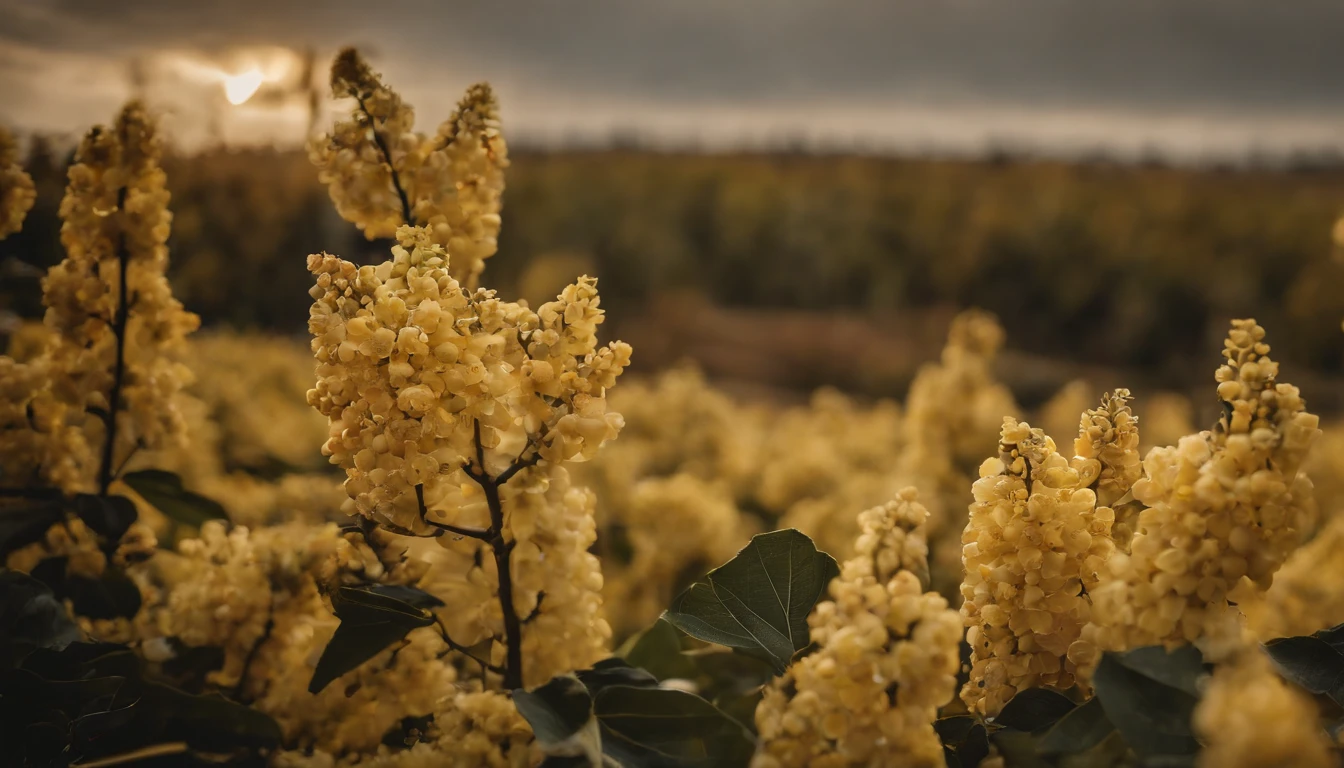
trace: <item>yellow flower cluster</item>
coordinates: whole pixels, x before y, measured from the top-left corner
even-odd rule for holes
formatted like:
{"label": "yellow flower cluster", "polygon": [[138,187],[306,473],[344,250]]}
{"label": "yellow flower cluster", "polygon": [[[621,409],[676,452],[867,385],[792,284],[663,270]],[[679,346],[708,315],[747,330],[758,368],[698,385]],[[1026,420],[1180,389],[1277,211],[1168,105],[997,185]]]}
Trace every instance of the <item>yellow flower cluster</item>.
{"label": "yellow flower cluster", "polygon": [[12,134],[5,127],[0,127],[0,240],[19,231],[28,212],[32,207],[36,198],[35,186],[31,177],[23,170],[18,146]]}
{"label": "yellow flower cluster", "polygon": [[830,588],[831,600],[818,604],[808,619],[818,650],[794,663],[785,675],[768,686],[755,714],[761,743],[752,764],[756,768],[780,768],[796,766],[943,766],[942,745],[932,726],[939,707],[954,695],[961,627],[956,614],[939,594],[926,592],[920,576],[927,573],[927,547],[924,530],[927,511],[918,503],[916,490],[908,487],[895,501],[860,514],[861,533],[855,544],[856,555],[846,562]]}
{"label": "yellow flower cluster", "polygon": [[961,554],[960,532],[964,511],[970,500],[966,490],[982,457],[993,451],[996,436],[1004,417],[1019,412],[1010,391],[993,377],[992,368],[1005,334],[992,314],[970,309],[954,318],[939,362],[923,366],[910,386],[902,428],[904,439],[895,470],[902,483],[918,486],[930,510],[929,529],[934,571],[940,576],[933,585],[946,595],[955,593]]}
{"label": "yellow flower cluster", "polygon": [[1311,483],[1299,470],[1306,452],[1319,433],[1317,417],[1307,412],[1296,387],[1277,381],[1279,365],[1270,358],[1264,330],[1252,320],[1234,321],[1225,344],[1226,363],[1217,370],[1218,396],[1225,412],[1214,429],[1185,437],[1176,446],[1152,449],[1144,461],[1144,476],[1133,485],[1132,494],[1144,505],[1128,556],[1119,555],[1109,565],[1110,574],[1092,595],[1097,642],[1105,649],[1123,649],[1159,643],[1178,644],[1214,635],[1235,614],[1228,601],[1240,591],[1250,595],[1268,587],[1275,573],[1302,538],[1311,496]]}
{"label": "yellow flower cluster", "polygon": [[424,225],[433,241],[452,254],[453,277],[474,289],[487,259],[496,253],[507,150],[500,128],[497,102],[488,84],[472,85],[452,115],[431,138],[414,131],[414,111],[373,72],[354,49],[345,49],[332,67],[332,89],[337,98],[354,98],[357,104],[349,120],[338,121],[331,134],[318,137],[310,144],[309,153],[341,216],[360,227],[368,238],[395,236],[400,225]]}
{"label": "yellow flower cluster", "polygon": [[253,706],[275,717],[285,731],[287,743],[341,754],[374,751],[385,733],[405,717],[430,714],[456,681],[456,671],[440,657],[447,649],[434,631],[413,631],[391,661],[391,648],[314,696],[307,691],[314,665],[339,624],[322,594],[341,584],[383,579],[397,584],[415,580],[420,570],[400,562],[390,574],[374,552],[354,534],[340,535],[334,525],[283,524],[252,531],[239,525],[229,530],[216,521],[203,525],[199,539],[184,540],[176,553],[161,553],[135,573],[147,600],[136,620],[142,654],[154,662],[173,658],[172,638],[190,647],[214,646],[224,650],[223,666],[208,677],[209,684],[253,702]]}
{"label": "yellow flower cluster", "polygon": [[1325,734],[1318,722],[1318,711],[1311,699],[1285,682],[1258,647],[1243,649],[1234,659],[1217,666],[1194,714],[1193,726],[1203,745],[1197,764],[1203,768],[1259,768],[1263,766],[1292,766],[1296,768],[1327,768],[1338,765]]}
{"label": "yellow flower cluster", "polygon": [[309,325],[318,362],[316,389],[309,390],[308,401],[330,420],[330,434],[323,451],[348,472],[346,486],[357,512],[395,530],[432,533],[434,528],[421,517],[418,496],[429,510],[447,511],[453,524],[486,526],[486,500],[464,469],[475,461],[477,470],[498,476],[518,460],[537,460],[550,464],[589,458],[622,427],[620,415],[606,412],[605,393],[630,361],[630,346],[617,342],[598,348],[595,328],[602,320],[595,280],[585,277],[535,312],[520,304],[503,302],[487,289],[466,293],[448,271],[448,256],[421,228],[402,227],[391,261],[363,268],[329,255],[311,256],[308,265],[317,278]]}
{"label": "yellow flower cluster", "polygon": [[[6,363],[6,404],[0,423],[8,434],[0,437],[3,464],[20,468],[14,479],[24,483],[34,479],[72,490],[106,489],[114,470],[134,452],[182,445],[184,420],[174,400],[190,373],[170,356],[200,321],[173,298],[165,274],[170,219],[164,174],[158,163],[161,150],[151,119],[141,104],[131,102],[120,114],[114,126],[90,130],[78,148],[61,210],[66,258],[48,272],[43,284],[49,340],[44,354],[24,364]],[[18,409],[34,414],[19,424]],[[108,439],[111,426],[115,425],[115,439]]]}
{"label": "yellow flower cluster", "polygon": [[571,486],[561,463],[589,459],[622,428],[621,416],[607,411],[605,395],[630,361],[630,346],[619,342],[598,347],[596,331],[603,318],[594,279],[584,277],[533,313],[525,304],[503,302],[490,290],[465,291],[450,273],[448,256],[424,228],[402,227],[392,261],[360,268],[330,255],[312,256],[308,264],[317,278],[310,322],[319,375],[308,401],[330,420],[330,436],[323,450],[346,471],[352,510],[395,532],[438,537],[454,563],[442,567],[471,598],[452,602],[443,612],[460,644],[493,636],[496,658],[508,653],[506,633],[513,620],[528,617],[526,680],[539,684],[554,674],[591,662],[607,645],[610,630],[601,618],[601,571],[589,549],[596,537],[592,494]]}
{"label": "yellow flower cluster", "polygon": [[[964,600],[961,611],[973,657],[970,677],[960,695],[971,710],[989,716],[996,715],[1018,690],[1030,687],[1070,688],[1077,681],[1078,665],[1098,655],[1080,636],[1092,613],[1086,593],[1096,586],[1097,576],[1115,547],[1109,536],[1113,513],[1108,507],[1096,507],[1097,497],[1090,486],[1100,473],[1100,461],[1079,457],[1073,467],[1044,432],[1008,417],[1002,427],[999,456],[986,460],[972,489],[974,500],[962,539],[965,576],[961,589]],[[1095,453],[1108,454],[1111,447],[1103,442],[1118,435],[1097,429],[1095,411],[1084,417],[1079,445]]]}
{"label": "yellow flower cluster", "polygon": [[1241,600],[1237,606],[1246,617],[1248,626],[1259,640],[1264,641],[1280,637],[1307,635],[1344,623],[1344,591],[1337,586],[1344,583],[1344,559],[1338,555],[1344,548],[1344,517],[1334,517],[1317,536],[1294,552],[1278,571],[1270,588],[1262,594]]}
{"label": "yellow flower cluster", "polygon": [[440,700],[427,733],[420,734],[418,742],[408,748],[381,746],[375,754],[347,754],[337,757],[326,751],[303,752],[297,751],[281,752],[273,757],[271,764],[277,768],[529,768],[542,760],[534,744],[531,730],[506,694],[480,690],[475,685],[464,685]]}
{"label": "yellow flower cluster", "polygon": [[1130,393],[1126,388],[1102,395],[1101,407],[1085,411],[1081,419],[1078,436],[1074,444],[1075,457],[1072,463],[1079,474],[1081,485],[1094,488],[1098,505],[1111,506],[1124,497],[1142,474],[1142,466],[1139,454],[1139,437],[1138,422],[1128,404]]}

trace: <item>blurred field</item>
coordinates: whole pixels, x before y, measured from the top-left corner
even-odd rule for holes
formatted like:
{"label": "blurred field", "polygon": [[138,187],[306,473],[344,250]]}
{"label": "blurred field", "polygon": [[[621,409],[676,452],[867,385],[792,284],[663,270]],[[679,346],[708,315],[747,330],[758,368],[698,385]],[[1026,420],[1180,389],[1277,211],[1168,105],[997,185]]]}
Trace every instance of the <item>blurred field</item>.
{"label": "blurred field", "polygon": [[[800,392],[825,383],[873,395],[900,394],[920,361],[935,356],[949,318],[958,307],[979,306],[998,313],[1008,333],[1009,381],[1025,402],[1039,401],[1072,377],[1188,391],[1203,384],[1228,317],[1253,315],[1271,330],[1284,361],[1315,372],[1302,388],[1318,407],[1335,411],[1341,366],[1344,253],[1330,238],[1344,207],[1344,167],[1216,169],[1001,159],[977,161],[798,155],[684,155],[612,150],[553,153],[515,151],[506,194],[501,252],[489,262],[490,285],[537,302],[583,271],[599,275],[611,332],[636,344],[636,370],[654,371],[684,358],[696,359],[713,378]],[[322,249],[357,259],[384,251],[337,217],[301,152],[219,150],[166,163],[174,198],[173,277],[175,292],[209,324],[288,334],[301,334],[307,313],[305,255]],[[15,268],[15,258],[42,269],[59,260],[56,208],[63,179],[62,160],[44,150],[29,163],[40,188],[39,204],[24,232],[0,245],[1,302],[24,317],[38,313],[34,272]]]}

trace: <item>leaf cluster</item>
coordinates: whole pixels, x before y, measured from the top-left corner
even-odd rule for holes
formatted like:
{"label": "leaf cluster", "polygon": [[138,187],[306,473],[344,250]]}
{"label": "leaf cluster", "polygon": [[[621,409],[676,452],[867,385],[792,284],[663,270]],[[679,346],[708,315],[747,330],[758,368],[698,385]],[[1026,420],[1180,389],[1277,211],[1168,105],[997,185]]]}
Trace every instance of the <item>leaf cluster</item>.
{"label": "leaf cluster", "polygon": [[216,694],[192,695],[156,678],[132,650],[122,644],[84,641],[65,609],[45,584],[25,574],[0,570],[0,622],[10,630],[0,637],[0,743],[4,744],[6,764],[21,766],[62,766],[108,758],[139,765],[262,764],[262,753],[281,745],[280,727],[269,716]]}
{"label": "leaf cluster", "polygon": [[943,742],[949,768],[974,768],[989,754],[991,743],[1012,768],[1158,766],[1169,767],[1193,765],[1199,746],[1192,729],[1192,716],[1200,697],[1199,682],[1209,672],[1199,651],[1190,645],[1169,651],[1158,645],[1125,652],[1104,654],[1093,678],[1095,696],[1080,704],[1061,692],[1042,688],[1021,690],[994,719],[986,721],[970,714],[940,718],[934,725]]}

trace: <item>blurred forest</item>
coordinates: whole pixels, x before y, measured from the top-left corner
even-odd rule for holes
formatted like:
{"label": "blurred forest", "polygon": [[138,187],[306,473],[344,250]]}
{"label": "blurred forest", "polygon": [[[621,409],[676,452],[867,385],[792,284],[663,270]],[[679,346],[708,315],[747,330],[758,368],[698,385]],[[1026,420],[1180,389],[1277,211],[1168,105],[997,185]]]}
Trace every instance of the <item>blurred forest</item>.
{"label": "blurred forest", "polygon": [[[684,154],[624,149],[546,152],[516,148],[512,154],[500,251],[488,264],[486,284],[536,303],[582,272],[599,276],[611,334],[636,344],[636,369],[650,371],[690,356],[716,377],[789,390],[832,384],[871,394],[897,394],[919,363],[937,354],[953,311],[975,305],[998,313],[1009,335],[1010,370],[1035,372],[1012,384],[1028,405],[1080,374],[1103,386],[1114,380],[1178,390],[1203,386],[1228,317],[1253,316],[1270,329],[1283,359],[1318,372],[1302,389],[1322,408],[1340,407],[1344,257],[1344,166],[1201,168],[997,158],[967,160],[795,154]],[[387,243],[369,243],[336,215],[305,156],[299,151],[220,149],[165,161],[173,197],[172,272],[175,293],[208,324],[300,335],[306,321],[307,254],[324,250],[362,261],[386,252]],[[0,308],[24,318],[40,315],[38,274],[60,259],[57,212],[67,159],[38,141],[29,162],[40,196],[23,232],[0,244]]]}

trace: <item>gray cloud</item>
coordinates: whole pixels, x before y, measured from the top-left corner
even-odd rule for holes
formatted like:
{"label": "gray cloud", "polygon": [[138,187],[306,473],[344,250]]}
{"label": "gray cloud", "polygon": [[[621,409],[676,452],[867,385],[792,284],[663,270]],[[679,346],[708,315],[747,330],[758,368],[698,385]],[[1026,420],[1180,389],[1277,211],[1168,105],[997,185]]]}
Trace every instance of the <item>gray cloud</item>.
{"label": "gray cloud", "polygon": [[369,47],[379,67],[417,103],[445,110],[463,84],[484,77],[496,82],[525,132],[544,133],[564,124],[587,130],[624,126],[657,131],[687,109],[749,134],[808,131],[810,123],[852,116],[855,133],[876,138],[912,120],[939,134],[935,122],[979,121],[982,138],[1007,130],[1054,137],[1063,125],[1086,126],[1091,141],[1107,142],[1106,116],[1127,131],[1117,142],[1161,142],[1181,126],[1191,147],[1204,137],[1261,145],[1330,140],[1344,127],[1344,91],[1337,83],[1344,66],[1344,4],[1334,0],[902,0],[680,0],[501,0],[473,3],[408,0],[306,2],[251,0],[199,5],[170,0],[0,0],[0,62],[0,92],[20,94],[0,105],[0,118],[35,127],[67,127],[76,106],[49,88],[32,86],[44,70],[103,64],[99,77],[114,90],[119,62],[130,56],[167,47],[223,53],[245,45],[317,46],[327,51],[347,42]]}

